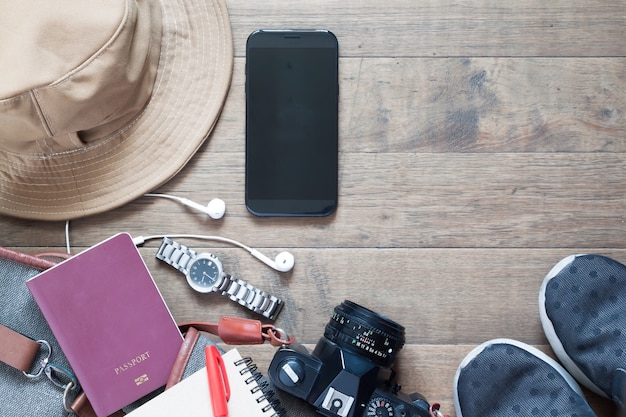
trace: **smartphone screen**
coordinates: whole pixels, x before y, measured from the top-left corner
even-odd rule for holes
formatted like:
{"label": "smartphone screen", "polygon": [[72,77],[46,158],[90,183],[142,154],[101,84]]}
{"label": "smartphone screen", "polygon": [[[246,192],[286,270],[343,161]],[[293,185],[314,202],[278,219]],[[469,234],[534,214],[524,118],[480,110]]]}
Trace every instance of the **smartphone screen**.
{"label": "smartphone screen", "polygon": [[261,30],[251,34],[247,41],[246,64],[246,205],[251,213],[261,216],[323,216],[332,213],[337,206],[338,180],[338,46],[335,35],[327,31],[269,31]]}

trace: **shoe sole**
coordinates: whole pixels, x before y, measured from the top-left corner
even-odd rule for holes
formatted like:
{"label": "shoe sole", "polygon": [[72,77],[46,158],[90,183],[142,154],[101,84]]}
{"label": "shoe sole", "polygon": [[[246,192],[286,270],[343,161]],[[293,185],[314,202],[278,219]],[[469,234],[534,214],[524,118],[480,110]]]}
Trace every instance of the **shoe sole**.
{"label": "shoe sole", "polygon": [[575,379],[581,384],[593,392],[605,398],[609,397],[590,380],[570,357],[565,350],[560,340],[557,335],[552,322],[547,315],[546,306],[546,292],[547,286],[552,278],[553,278],[566,267],[573,262],[574,259],[580,256],[586,256],[583,254],[577,254],[568,256],[557,263],[549,272],[544,279],[539,292],[539,310],[542,326],[547,339],[551,346],[553,351],[564,366]]}
{"label": "shoe sole", "polygon": [[560,364],[543,352],[538,349],[519,341],[505,338],[501,338],[488,341],[478,346],[468,353],[457,369],[454,379],[454,406],[457,417],[464,417],[459,407],[459,400],[457,388],[461,371],[484,350],[490,346],[497,344],[509,344],[526,351],[545,362],[561,375],[568,385],[579,395],[584,398],[582,390],[574,378]]}

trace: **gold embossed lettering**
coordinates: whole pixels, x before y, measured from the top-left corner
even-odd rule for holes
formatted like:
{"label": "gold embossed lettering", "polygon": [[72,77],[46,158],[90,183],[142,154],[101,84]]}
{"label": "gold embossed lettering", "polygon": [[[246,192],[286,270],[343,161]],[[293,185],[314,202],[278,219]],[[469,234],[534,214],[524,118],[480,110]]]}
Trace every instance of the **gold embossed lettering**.
{"label": "gold embossed lettering", "polygon": [[149,379],[147,375],[148,374],[144,374],[139,377],[135,379],[135,382],[137,386],[143,384],[143,383],[148,381]]}
{"label": "gold embossed lettering", "polygon": [[[146,351],[137,355],[136,357],[130,359],[124,363],[120,364],[118,367],[114,368],[115,375],[119,375],[124,372],[133,367],[151,358],[149,352],[150,351]],[[145,374],[141,377],[147,377]]]}

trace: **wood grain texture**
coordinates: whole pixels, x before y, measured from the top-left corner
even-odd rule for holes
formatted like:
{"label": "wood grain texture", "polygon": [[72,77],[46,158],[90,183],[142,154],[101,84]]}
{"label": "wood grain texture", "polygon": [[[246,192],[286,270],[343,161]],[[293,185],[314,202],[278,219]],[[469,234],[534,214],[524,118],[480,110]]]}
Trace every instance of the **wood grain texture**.
{"label": "wood grain texture", "polygon": [[232,0],[228,2],[233,25],[237,56],[243,56],[245,48],[245,40],[251,31],[264,27],[281,28],[329,28],[338,36],[342,53],[346,56],[590,56],[624,56],[626,50],[623,42],[626,32],[623,23],[623,3],[618,0],[605,1],[600,5],[583,0],[558,0],[547,3],[537,0],[519,2],[491,0],[471,0],[467,1],[437,0],[416,1],[408,0],[394,0],[383,4],[373,0],[345,0],[341,2],[330,0],[307,2],[287,2],[276,0],[253,2],[242,0]]}
{"label": "wood grain texture", "polygon": [[[124,230],[135,236],[168,233],[201,233],[235,238],[271,256],[286,248],[297,257],[294,271],[285,275],[270,270],[242,251],[217,242],[181,240],[195,248],[218,254],[229,272],[285,299],[286,306],[276,323],[311,349],[318,340],[334,306],[349,298],[406,326],[407,344],[399,355],[398,370],[404,392],[420,392],[454,417],[452,386],[458,364],[474,346],[492,338],[507,337],[529,343],[552,355],[539,322],[537,299],[543,277],[558,260],[572,253],[595,252],[626,262],[626,25],[626,4],[620,0],[591,3],[587,1],[392,0],[383,4],[369,0],[316,0],[305,2],[227,0],[234,35],[235,61],[232,86],[221,117],[208,142],[175,178],[158,190],[205,202],[218,196],[227,202],[227,216],[216,222],[170,202],[143,197],[114,211],[70,222],[71,241],[74,253]],[[338,211],[328,218],[254,218],[244,207],[245,41],[254,29],[283,27],[330,28],[340,41],[340,198]],[[153,259],[159,240],[149,240],[140,250],[177,321],[216,320],[223,315],[254,316],[220,296],[194,294],[175,271]],[[0,245],[32,253],[65,247],[64,222],[34,222],[2,217]],[[241,347],[266,371],[275,349],[269,346]],[[611,417],[616,411],[609,401],[587,394],[599,417]],[[289,402],[307,416],[317,415],[303,403]]]}
{"label": "wood grain texture", "polygon": [[[623,241],[624,214],[626,206],[622,191],[625,178],[625,153],[492,153],[470,154],[460,153],[342,153],[341,160],[339,211],[326,219],[260,219],[250,216],[244,206],[243,153],[214,153],[206,150],[186,171],[160,191],[189,196],[199,201],[208,201],[217,194],[228,203],[228,215],[219,222],[213,222],[204,215],[191,212],[171,202],[144,198],[117,210],[96,217],[72,222],[71,235],[75,245],[86,246],[124,229],[134,235],[161,233],[220,233],[246,240],[249,245],[265,247],[331,247],[336,248],[387,247],[465,247],[480,248],[553,247],[568,248],[619,247]],[[5,237],[18,239],[25,237],[39,245],[61,245],[63,241],[63,224],[48,225],[27,229],[26,222],[7,219],[4,223]],[[193,173],[209,176],[210,181],[205,182]],[[41,227],[51,232],[41,234]]]}
{"label": "wood grain texture", "polygon": [[[626,58],[601,58],[593,59],[571,58],[345,58],[340,59],[340,148],[342,152],[391,153],[422,152],[533,152],[626,152],[625,106],[626,102]],[[243,151],[244,145],[245,120],[241,111],[245,106],[245,59],[236,59],[231,92],[223,114],[212,136],[210,147],[212,152]]]}

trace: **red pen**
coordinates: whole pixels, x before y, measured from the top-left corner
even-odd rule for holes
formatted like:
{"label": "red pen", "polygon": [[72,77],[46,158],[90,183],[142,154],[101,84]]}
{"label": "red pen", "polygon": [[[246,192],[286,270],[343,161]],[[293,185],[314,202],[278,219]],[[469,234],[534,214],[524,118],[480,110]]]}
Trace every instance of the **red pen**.
{"label": "red pen", "polygon": [[211,398],[213,414],[214,417],[228,417],[228,409],[227,402],[230,398],[230,388],[224,362],[219,352],[214,345],[205,347],[206,367],[207,371],[209,390]]}

